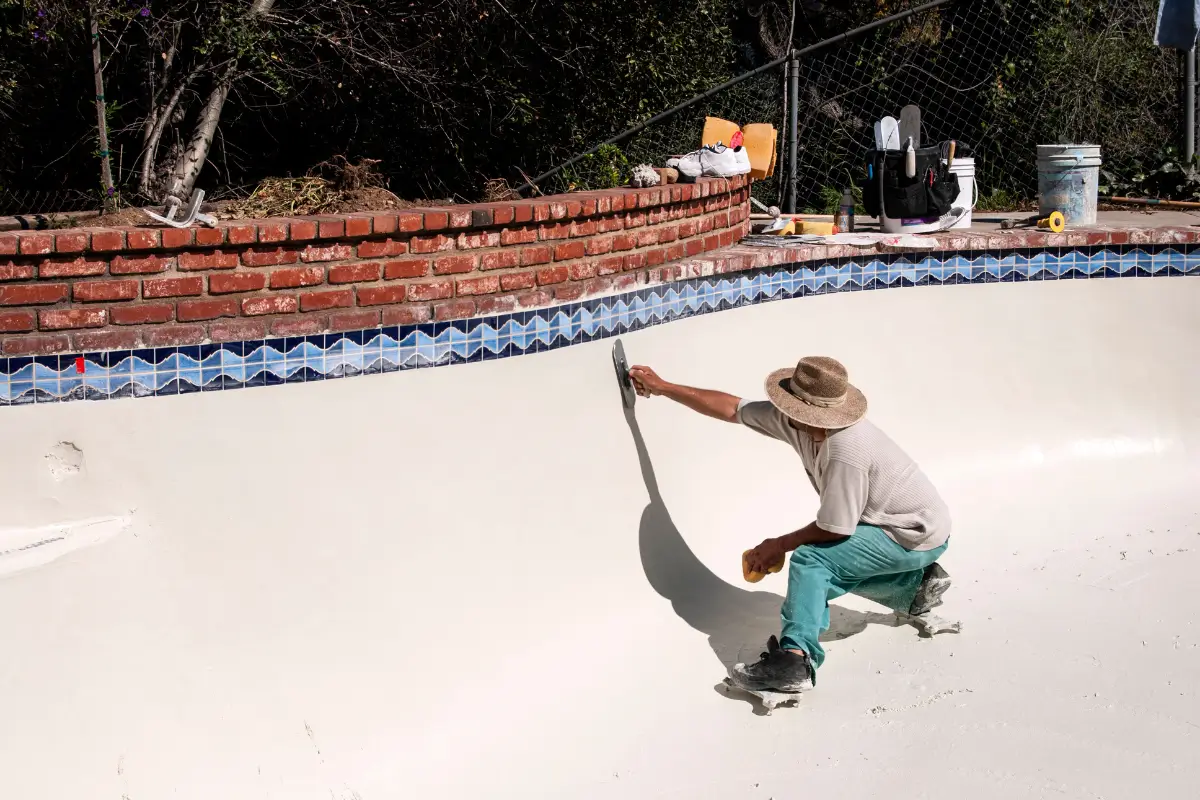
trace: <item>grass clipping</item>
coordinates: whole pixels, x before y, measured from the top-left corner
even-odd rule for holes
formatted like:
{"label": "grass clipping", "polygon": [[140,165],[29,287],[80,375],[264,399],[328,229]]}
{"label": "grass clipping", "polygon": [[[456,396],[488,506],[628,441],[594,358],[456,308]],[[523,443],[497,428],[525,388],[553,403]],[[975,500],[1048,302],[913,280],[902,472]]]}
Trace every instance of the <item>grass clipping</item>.
{"label": "grass clipping", "polygon": [[386,177],[376,171],[379,160],[363,159],[354,165],[341,155],[336,157],[317,165],[304,177],[268,178],[260,182],[248,197],[228,202],[217,215],[224,219],[236,219],[318,215],[394,209],[412,206],[388,191]]}

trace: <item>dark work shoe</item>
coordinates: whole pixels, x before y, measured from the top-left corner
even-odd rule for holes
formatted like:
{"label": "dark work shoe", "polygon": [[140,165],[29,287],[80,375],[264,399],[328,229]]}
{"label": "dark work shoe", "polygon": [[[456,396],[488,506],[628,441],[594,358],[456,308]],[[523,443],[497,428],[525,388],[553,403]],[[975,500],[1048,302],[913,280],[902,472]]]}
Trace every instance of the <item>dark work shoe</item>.
{"label": "dark work shoe", "polygon": [[773,634],[768,641],[768,651],[761,654],[760,661],[749,665],[739,663],[730,668],[728,673],[731,683],[738,688],[754,691],[770,691],[792,693],[807,691],[813,689],[813,670],[809,656],[794,653],[781,649],[777,639]]}
{"label": "dark work shoe", "polygon": [[942,604],[942,595],[950,588],[951,582],[950,575],[935,561],[925,569],[923,578],[908,612],[912,615],[921,615]]}

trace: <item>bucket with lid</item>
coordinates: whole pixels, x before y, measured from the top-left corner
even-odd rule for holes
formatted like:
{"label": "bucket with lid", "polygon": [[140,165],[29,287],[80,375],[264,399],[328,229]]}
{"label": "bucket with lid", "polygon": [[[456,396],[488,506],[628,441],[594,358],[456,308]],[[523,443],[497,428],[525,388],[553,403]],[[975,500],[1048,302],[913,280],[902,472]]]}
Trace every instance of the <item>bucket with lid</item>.
{"label": "bucket with lid", "polygon": [[955,158],[950,167],[950,172],[956,176],[960,190],[953,203],[953,208],[964,208],[966,212],[949,228],[954,229],[961,229],[970,228],[972,224],[972,212],[978,200],[978,188],[975,178],[975,166],[973,157]]}
{"label": "bucket with lid", "polygon": [[1099,145],[1075,144],[1037,145],[1039,193],[1039,214],[1045,216],[1056,210],[1063,214],[1067,226],[1090,225],[1096,224],[1099,171],[1102,162]]}

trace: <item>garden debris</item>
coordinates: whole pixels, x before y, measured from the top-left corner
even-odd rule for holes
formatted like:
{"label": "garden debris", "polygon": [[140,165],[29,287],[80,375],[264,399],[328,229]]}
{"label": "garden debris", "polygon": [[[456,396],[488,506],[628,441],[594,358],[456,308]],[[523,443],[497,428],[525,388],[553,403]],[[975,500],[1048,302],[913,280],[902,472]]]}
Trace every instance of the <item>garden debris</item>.
{"label": "garden debris", "polygon": [[340,155],[314,166],[304,177],[269,178],[262,180],[248,197],[230,202],[218,211],[218,216],[223,219],[260,218],[286,216],[303,216],[409,208],[418,205],[400,199],[386,188],[386,177],[374,170],[379,160],[362,159],[355,165]]}

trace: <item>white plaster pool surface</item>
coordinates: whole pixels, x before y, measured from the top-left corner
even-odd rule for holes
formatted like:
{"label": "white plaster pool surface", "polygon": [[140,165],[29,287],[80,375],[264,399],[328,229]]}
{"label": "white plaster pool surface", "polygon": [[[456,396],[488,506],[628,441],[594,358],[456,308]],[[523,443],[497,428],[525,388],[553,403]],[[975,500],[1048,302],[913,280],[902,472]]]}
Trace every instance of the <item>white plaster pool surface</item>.
{"label": "white plaster pool surface", "polygon": [[741,428],[708,420],[659,398],[639,399],[632,417],[621,408],[607,340],[493,362],[215,394],[0,408],[0,797],[16,800],[381,800],[385,798],[1101,798],[1194,797],[1200,776],[1200,499],[1200,280],[1168,278],[906,288],[802,298],[697,317],[622,336],[628,356],[673,380],[760,398],[763,375],[810,353],[839,357],[871,401],[869,416],[920,462],[951,505],[955,528],[944,564],[955,580],[941,612],[962,622],[963,633],[926,639],[865,599],[838,599],[817,690],[766,717],[753,699],[720,686],[727,662],[754,658],[777,626],[783,574],[750,586],[740,578],[741,551],[811,521],[817,501],[792,450]]}

